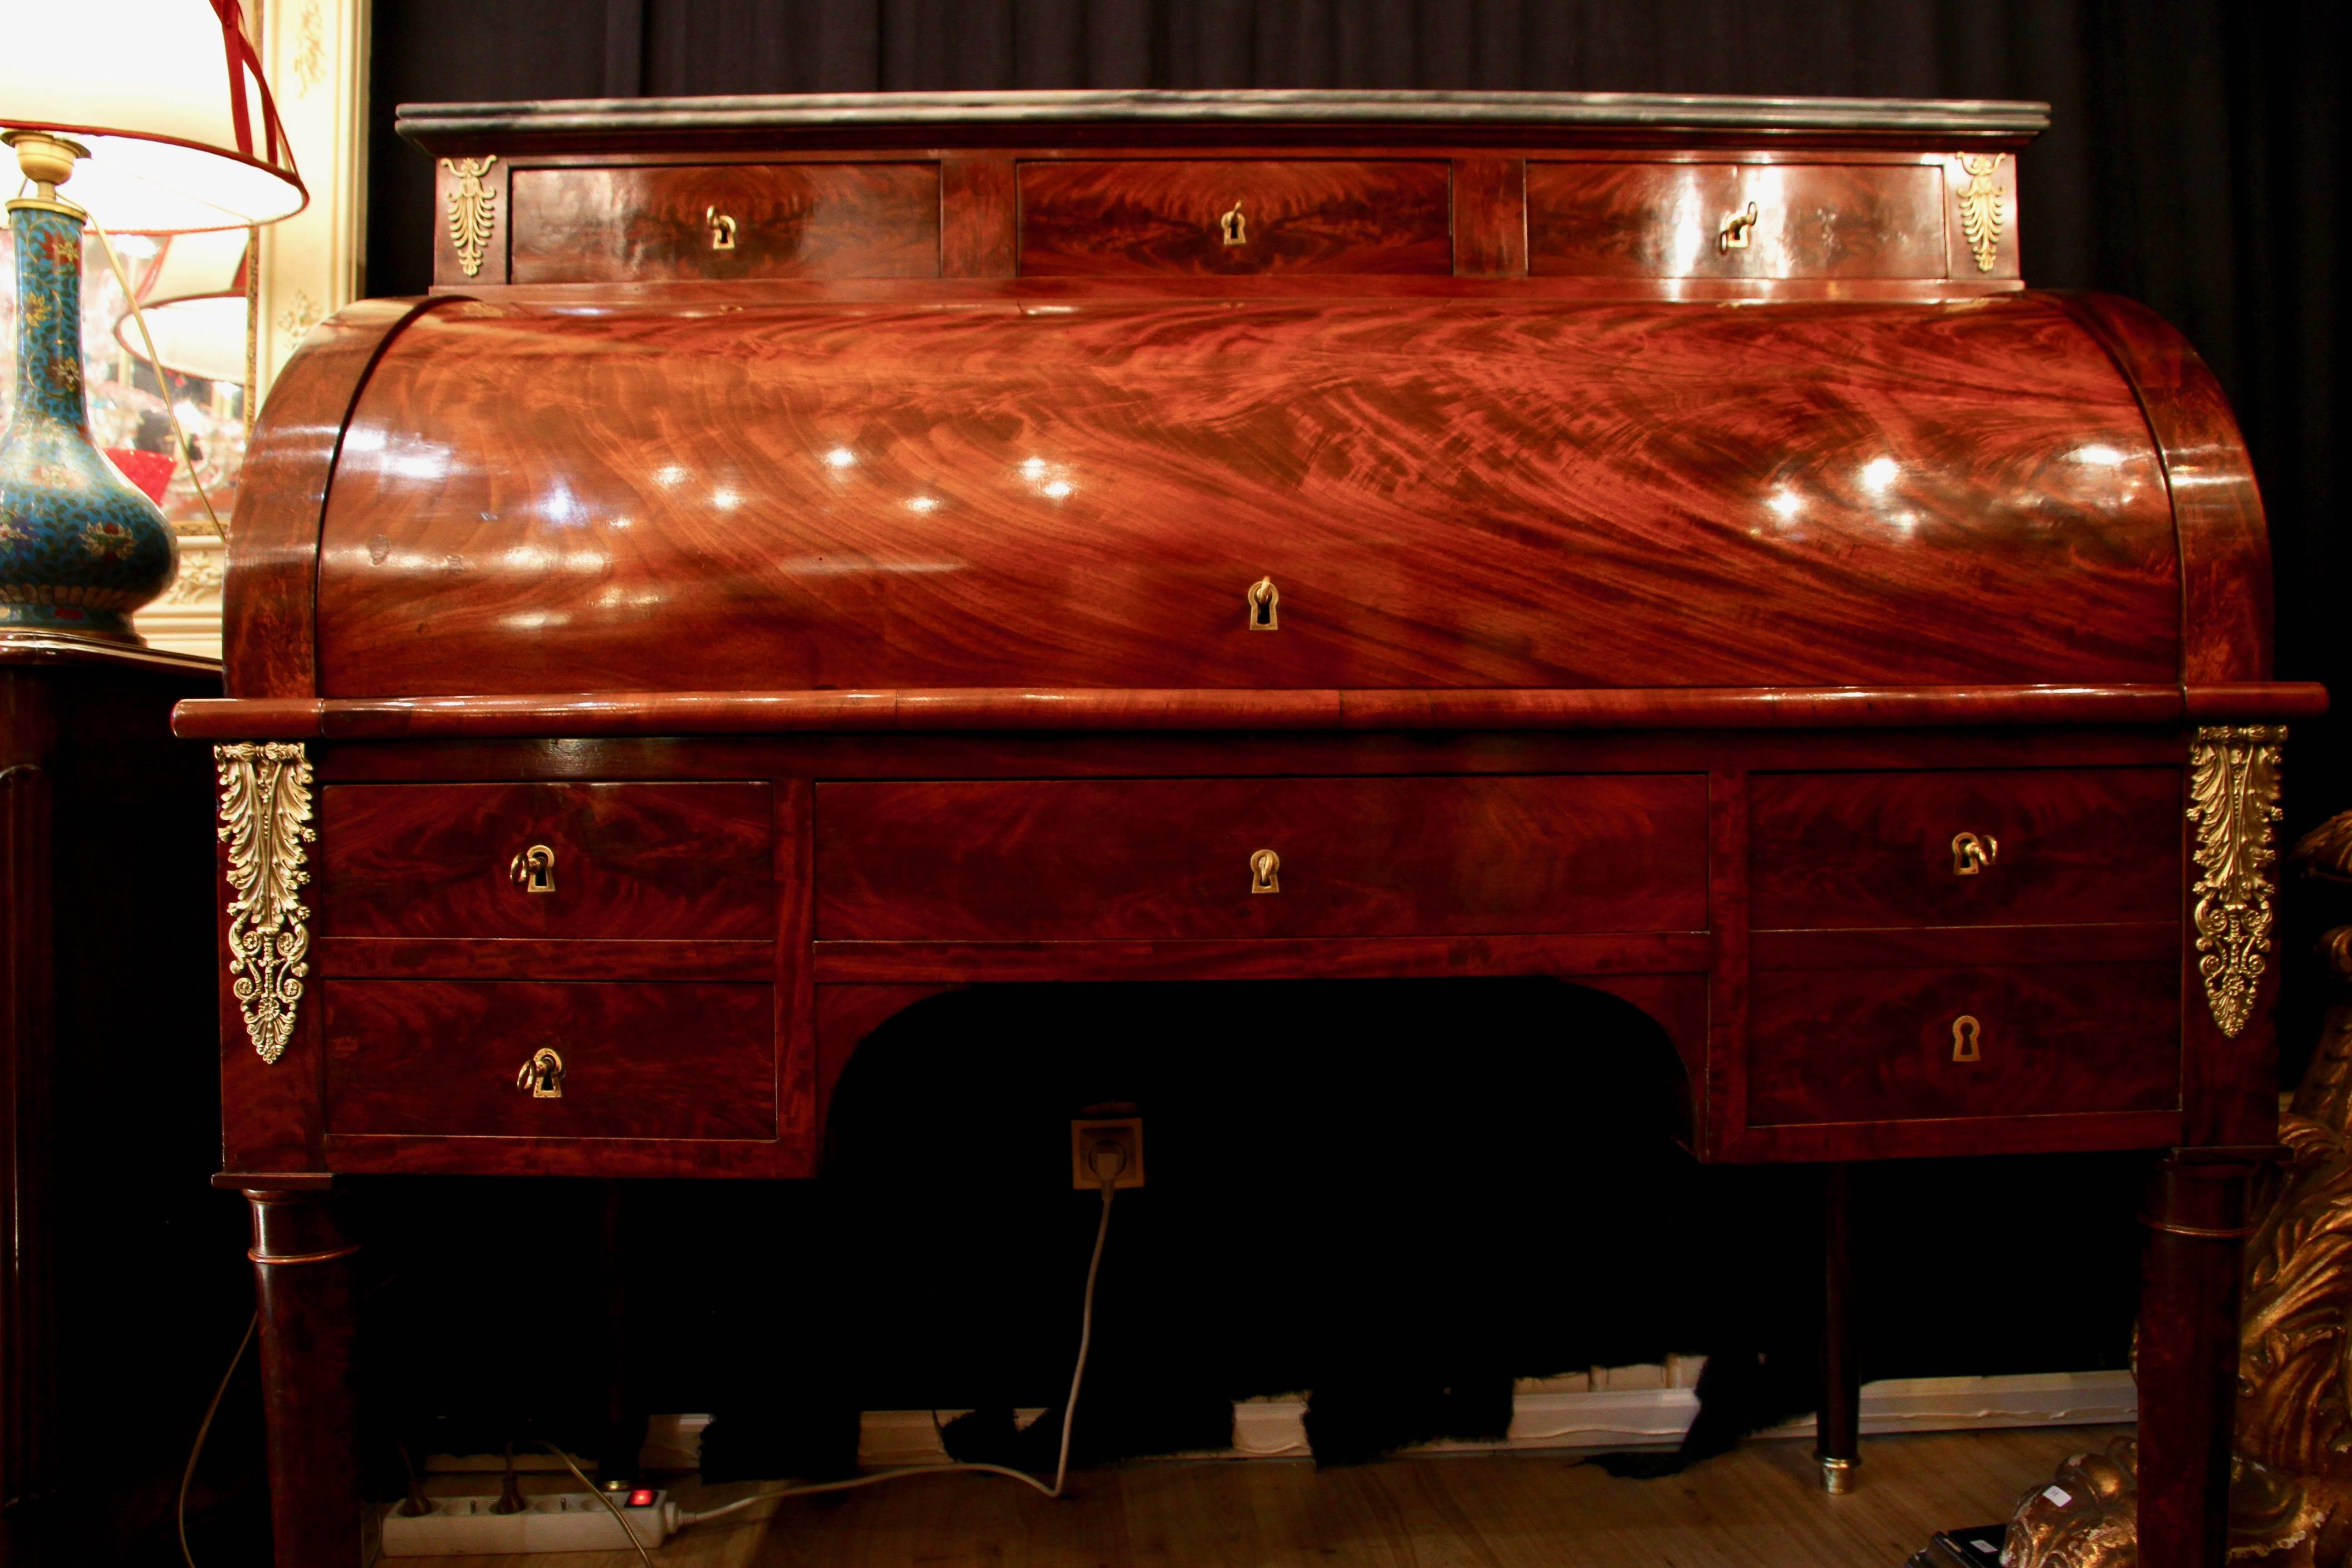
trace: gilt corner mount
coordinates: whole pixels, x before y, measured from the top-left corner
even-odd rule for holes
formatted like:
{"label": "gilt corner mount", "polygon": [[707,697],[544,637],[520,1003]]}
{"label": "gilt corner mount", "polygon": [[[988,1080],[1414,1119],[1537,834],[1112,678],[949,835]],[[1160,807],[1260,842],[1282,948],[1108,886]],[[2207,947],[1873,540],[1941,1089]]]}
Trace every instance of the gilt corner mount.
{"label": "gilt corner mount", "polygon": [[2284,726],[2200,726],[2191,744],[2189,818],[2197,829],[2192,854],[2199,874],[2192,889],[2198,964],[2214,1021],[2226,1037],[2240,1035],[2253,1012],[2255,994],[2267,963],[2274,921],[2272,879],[2274,826],[2284,814],[2277,804]]}
{"label": "gilt corner mount", "polygon": [[299,890],[309,880],[306,846],[317,837],[311,826],[311,768],[302,745],[295,742],[240,742],[214,748],[220,793],[219,838],[227,845],[227,876],[235,896],[227,906],[228,969],[248,1036],[264,1063],[275,1064],[291,1038],[307,969],[309,910],[299,901]]}

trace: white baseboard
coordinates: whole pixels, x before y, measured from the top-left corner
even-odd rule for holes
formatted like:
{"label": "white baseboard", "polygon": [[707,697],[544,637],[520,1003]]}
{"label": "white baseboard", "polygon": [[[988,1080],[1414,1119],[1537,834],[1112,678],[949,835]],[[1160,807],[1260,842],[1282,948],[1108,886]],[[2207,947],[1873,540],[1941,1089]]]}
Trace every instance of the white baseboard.
{"label": "white baseboard", "polygon": [[[1408,1451],[1434,1455],[1675,1447],[1696,1413],[1697,1357],[1677,1357],[1662,1366],[1604,1369],[1564,1378],[1522,1381],[1516,1389],[1509,1435],[1500,1442],[1438,1441]],[[2080,1373],[1885,1380],[1865,1385],[1862,1394],[1862,1430],[1865,1436],[2005,1427],[2127,1423],[2137,1419],[2137,1390],[2128,1372]],[[1234,1405],[1234,1447],[1184,1457],[1210,1458],[1304,1458],[1310,1456],[1304,1427],[1306,1399],[1301,1395],[1244,1401]],[[929,1411],[868,1411],[861,1418],[859,1464],[870,1469],[948,1463]],[[653,1416],[640,1461],[649,1469],[695,1469],[707,1414]],[[1766,1437],[1810,1436],[1813,1422],[1809,1415],[1761,1433]],[[1025,1409],[1015,1414],[1024,1425],[1040,1413]],[[961,1412],[940,1411],[941,1424]]]}

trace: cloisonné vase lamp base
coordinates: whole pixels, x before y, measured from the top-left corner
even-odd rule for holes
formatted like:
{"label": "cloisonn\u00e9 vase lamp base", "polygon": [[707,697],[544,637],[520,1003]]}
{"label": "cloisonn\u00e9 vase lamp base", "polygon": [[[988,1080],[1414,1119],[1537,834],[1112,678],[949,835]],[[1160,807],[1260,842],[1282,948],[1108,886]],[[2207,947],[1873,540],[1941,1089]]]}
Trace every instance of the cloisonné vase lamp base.
{"label": "cloisonn\u00e9 vase lamp base", "polygon": [[10,423],[0,441],[0,632],[35,631],[139,644],[129,616],[163,592],[176,571],[176,543],[161,510],[120,473],[91,438],[84,394],[79,285],[84,211],[56,195],[83,149],[64,138],[35,132],[13,132],[4,137],[37,195],[7,202],[17,274],[17,346],[15,399]]}

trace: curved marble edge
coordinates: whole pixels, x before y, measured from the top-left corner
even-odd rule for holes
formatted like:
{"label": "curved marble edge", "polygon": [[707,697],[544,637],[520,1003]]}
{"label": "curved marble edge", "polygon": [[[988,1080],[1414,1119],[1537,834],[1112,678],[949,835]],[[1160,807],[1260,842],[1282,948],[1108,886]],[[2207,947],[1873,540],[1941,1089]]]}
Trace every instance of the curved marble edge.
{"label": "curved marble edge", "polygon": [[395,109],[397,132],[419,145],[532,135],[964,124],[1205,121],[1564,127],[1839,132],[2029,137],[2049,127],[2049,105],[2032,101],[1445,90],[1197,89],[889,92],[401,104]]}

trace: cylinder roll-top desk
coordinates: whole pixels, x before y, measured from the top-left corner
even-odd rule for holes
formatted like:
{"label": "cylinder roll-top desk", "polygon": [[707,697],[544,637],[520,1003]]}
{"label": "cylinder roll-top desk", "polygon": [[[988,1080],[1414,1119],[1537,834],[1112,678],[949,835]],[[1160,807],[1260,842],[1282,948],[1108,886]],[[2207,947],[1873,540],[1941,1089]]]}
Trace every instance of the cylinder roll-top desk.
{"label": "cylinder roll-top desk", "polygon": [[[349,1172],[802,1178],[814,1173],[830,1089],[864,1035],[918,998],[990,981],[1549,975],[1613,994],[1655,1020],[1687,1070],[1690,1149],[1709,1162],[1810,1162],[2115,1149],[2156,1150],[2140,1334],[2142,1553],[2150,1568],[2220,1563],[2244,1181],[2273,1144],[2273,863],[2284,723],[2324,710],[2319,689],[2272,682],[2265,527],[2244,447],[2212,379],[2178,333],[2135,304],[2024,288],[2015,154],[2046,121],[2037,104],[1289,92],[898,95],[408,107],[399,128],[436,163],[434,293],[358,304],[318,327],[277,384],[248,458],[226,580],[226,699],[182,703],[176,730],[218,747],[225,1173],[252,1197],[279,1563],[348,1568],[360,1537],[348,1379],[352,1248],[325,1200]],[[1824,1453],[1851,1458],[1851,1411],[1828,1399]]]}

